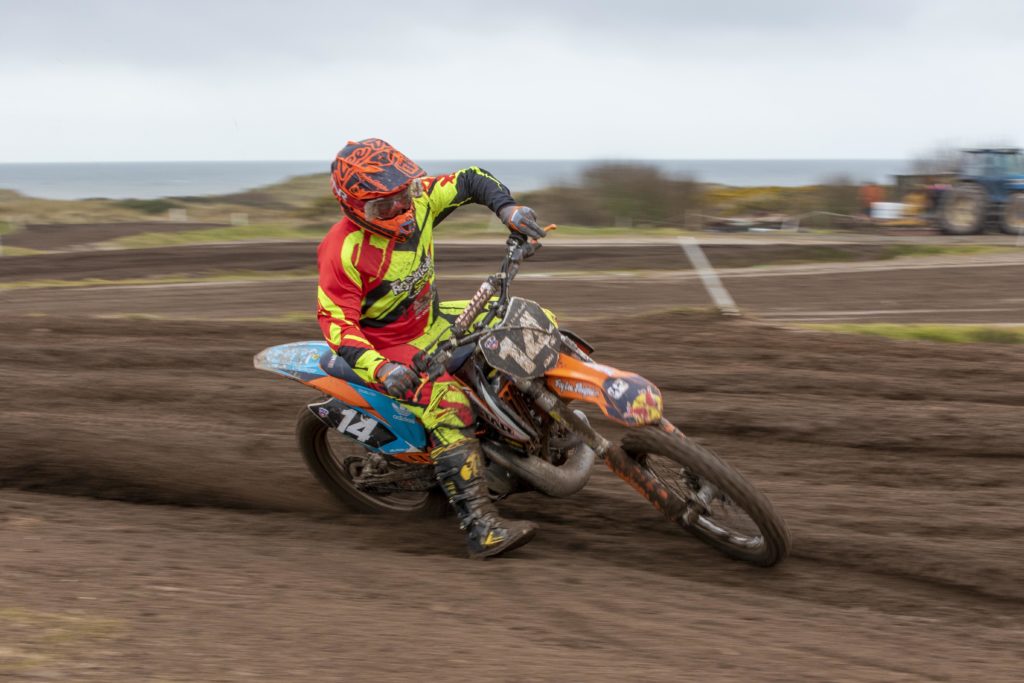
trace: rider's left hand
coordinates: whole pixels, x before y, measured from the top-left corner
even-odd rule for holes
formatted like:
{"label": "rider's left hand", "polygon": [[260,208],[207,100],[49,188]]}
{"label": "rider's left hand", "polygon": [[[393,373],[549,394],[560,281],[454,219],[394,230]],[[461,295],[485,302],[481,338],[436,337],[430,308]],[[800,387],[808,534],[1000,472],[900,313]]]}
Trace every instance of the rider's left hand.
{"label": "rider's left hand", "polygon": [[546,231],[538,224],[536,214],[531,208],[519,205],[509,205],[499,210],[499,217],[511,230],[533,239],[539,239],[545,237]]}

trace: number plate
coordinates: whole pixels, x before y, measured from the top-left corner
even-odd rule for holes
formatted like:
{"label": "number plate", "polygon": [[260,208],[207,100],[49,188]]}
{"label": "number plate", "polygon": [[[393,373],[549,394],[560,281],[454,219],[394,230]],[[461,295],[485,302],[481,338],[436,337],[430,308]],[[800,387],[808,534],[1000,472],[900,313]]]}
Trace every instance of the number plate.
{"label": "number plate", "polygon": [[322,420],[340,433],[357,441],[367,447],[376,449],[395,441],[396,437],[386,426],[376,419],[348,406],[336,399],[332,398],[318,404],[312,404],[308,407]]}
{"label": "number plate", "polygon": [[514,296],[510,301],[507,313],[497,328],[480,340],[479,347],[488,364],[515,379],[529,379],[541,376],[558,362],[560,339],[557,329],[537,303]]}

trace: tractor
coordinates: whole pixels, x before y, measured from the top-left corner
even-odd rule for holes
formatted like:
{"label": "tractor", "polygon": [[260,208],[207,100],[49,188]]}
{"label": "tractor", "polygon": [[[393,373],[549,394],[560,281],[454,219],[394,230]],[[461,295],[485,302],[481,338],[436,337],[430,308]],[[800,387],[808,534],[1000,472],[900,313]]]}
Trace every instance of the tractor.
{"label": "tractor", "polygon": [[981,232],[987,224],[994,223],[1005,233],[1013,235],[1024,235],[1024,154],[1017,148],[963,150],[961,162],[950,189],[943,194],[939,209],[939,221],[942,231],[947,234],[964,235]]}

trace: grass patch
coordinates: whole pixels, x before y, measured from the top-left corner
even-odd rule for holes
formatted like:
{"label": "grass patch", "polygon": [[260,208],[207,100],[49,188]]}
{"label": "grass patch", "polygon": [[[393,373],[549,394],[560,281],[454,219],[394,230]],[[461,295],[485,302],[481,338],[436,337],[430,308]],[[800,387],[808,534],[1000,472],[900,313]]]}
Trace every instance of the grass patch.
{"label": "grass patch", "polygon": [[922,244],[889,245],[883,254],[882,258],[888,259],[908,257],[936,256],[947,255],[970,255],[990,253],[1009,253],[1019,251],[1017,247],[988,245],[944,245]]}
{"label": "grass patch", "polygon": [[99,248],[149,248],[220,242],[239,242],[265,240],[306,240],[310,241],[322,239],[329,226],[311,225],[297,225],[285,223],[264,223],[258,224],[199,229],[175,232],[143,233],[125,236],[101,243]]}
{"label": "grass patch", "polygon": [[[690,231],[672,227],[646,226],[629,227],[625,226],[590,226],[571,224],[558,224],[557,230],[549,233],[548,240],[556,240],[560,237],[595,238],[676,237],[682,235],[706,235],[706,233]],[[491,221],[474,217],[461,220],[456,213],[440,225],[434,228],[434,239],[441,242],[447,239],[504,238],[508,233],[508,229],[495,219]]]}
{"label": "grass patch", "polygon": [[0,283],[0,291],[23,289],[89,287],[112,286],[159,285],[206,282],[281,280],[298,280],[315,278],[318,274],[315,267],[275,271],[255,271],[251,270],[219,271],[200,275],[176,274],[146,278],[126,278],[122,279],[86,278],[76,280],[42,279],[5,282]]}
{"label": "grass patch", "polygon": [[22,247],[6,246],[2,246],[0,249],[0,256],[5,257],[26,256],[31,255],[46,254],[46,251]]}
{"label": "grass patch", "polygon": [[[314,309],[284,312],[277,315],[259,316],[255,317],[219,315],[216,320],[222,322],[235,322],[275,324],[308,323],[312,326],[316,326],[316,313]],[[103,320],[119,320],[145,322],[176,321],[199,321],[210,322],[212,318],[199,316],[172,314],[154,314],[138,312],[125,312],[123,313],[105,313],[92,316],[93,318]]]}
{"label": "grass patch", "polygon": [[767,267],[783,265],[802,265],[820,263],[864,262],[877,260],[883,261],[907,258],[915,258],[935,256],[967,256],[981,254],[1006,253],[1020,253],[1017,247],[986,245],[901,244],[896,245],[851,244],[853,245],[813,245],[793,246],[801,252],[789,258],[768,258],[766,262],[752,267]]}
{"label": "grass patch", "polygon": [[899,340],[928,341],[946,343],[975,343],[1024,344],[1024,325],[925,324],[851,323],[808,323],[797,325],[802,328],[839,333],[869,335]]}

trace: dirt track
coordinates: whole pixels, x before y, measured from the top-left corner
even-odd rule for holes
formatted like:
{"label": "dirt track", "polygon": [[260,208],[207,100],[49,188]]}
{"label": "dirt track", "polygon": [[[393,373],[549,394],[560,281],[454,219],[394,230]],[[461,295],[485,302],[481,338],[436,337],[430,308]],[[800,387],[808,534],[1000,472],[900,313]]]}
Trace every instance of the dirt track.
{"label": "dirt track", "polygon": [[[1024,319],[1024,297],[1019,293],[1024,252],[975,256],[876,260],[884,246],[870,245],[712,244],[704,248],[741,308],[765,319],[800,322],[862,321],[1018,323]],[[123,251],[83,252],[0,259],[0,303],[10,312],[60,316],[70,309],[82,314],[224,319],[267,318],[309,313],[313,302],[315,246],[309,243],[276,243],[272,244],[218,245]],[[676,241],[656,243],[586,245],[554,242],[527,263],[517,283],[517,293],[551,304],[566,320],[708,306],[709,298]],[[497,268],[503,248],[499,241],[437,246],[441,295],[449,299],[470,297],[484,274]],[[76,281],[90,278],[136,282],[97,289],[74,287],[58,291],[15,288],[4,292],[4,284],[42,279]],[[790,261],[822,255],[821,249],[842,251],[851,261],[785,265]],[[177,276],[215,276],[214,281],[140,284],[138,279]],[[254,272],[276,278],[269,280],[243,280]]]}
{"label": "dirt track", "polygon": [[[274,242],[206,244],[154,249],[70,251],[52,254],[19,257],[0,261],[0,282],[36,279],[68,279],[101,278],[110,280],[184,274],[198,275],[236,270],[270,272],[315,268],[316,242]],[[589,244],[580,241],[564,240],[546,246],[528,263],[532,272],[543,272],[553,270],[578,272],[615,269],[627,271],[644,269],[665,270],[689,269],[689,265],[678,245],[671,241],[643,244]],[[818,259],[856,262],[882,258],[892,246],[884,244],[765,244],[738,245],[732,244],[707,244],[704,248],[717,267],[724,268],[774,264]],[[482,272],[500,259],[503,247],[499,238],[472,242],[438,244],[436,252],[438,267],[444,273]],[[10,236],[3,243],[18,246]]]}
{"label": "dirt track", "polygon": [[[401,680],[424,675],[491,680],[1020,680],[1024,607],[1020,412],[1024,402],[1024,348],[911,343],[797,332],[698,314],[656,314],[619,324],[578,321],[572,326],[596,343],[600,360],[639,371],[663,387],[669,417],[727,457],[767,492],[786,516],[794,536],[794,557],[770,572],[727,561],[669,527],[630,489],[602,469],[584,493],[564,502],[530,494],[504,503],[506,511],[541,522],[539,539],[509,559],[479,564],[462,559],[460,534],[451,520],[402,523],[340,512],[306,473],[295,451],[290,429],[310,390],[251,369],[251,353],[271,344],[318,335],[313,324],[96,319],[92,314],[160,300],[180,314],[230,315],[248,303],[237,298],[244,290],[270,315],[305,308],[308,283],[292,289],[207,287],[149,290],[46,290],[0,295],[7,314],[0,332],[0,383],[4,422],[0,461],[0,679],[117,680]],[[603,309],[550,282],[524,280],[520,291],[568,313]],[[998,291],[1005,268],[977,268],[967,289]],[[619,283],[590,296],[608,296],[620,311],[637,292]],[[880,290],[912,282],[891,273],[871,276]],[[772,277],[750,279],[768,305]],[[815,297],[832,298],[819,278],[806,278]],[[148,301],[113,294],[143,291]]]}

